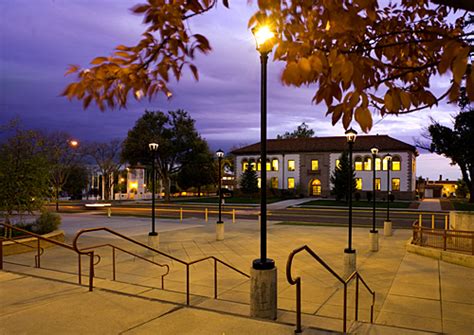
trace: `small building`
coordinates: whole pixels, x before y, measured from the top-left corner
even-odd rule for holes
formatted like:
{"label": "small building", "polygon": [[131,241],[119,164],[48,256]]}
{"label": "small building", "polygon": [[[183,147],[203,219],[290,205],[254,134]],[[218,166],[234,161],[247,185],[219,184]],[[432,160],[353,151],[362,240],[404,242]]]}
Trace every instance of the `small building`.
{"label": "small building", "polygon": [[429,198],[455,197],[457,189],[457,181],[449,180],[447,179],[443,180],[441,174],[438,181],[425,180],[424,193],[424,197]]}
{"label": "small building", "polygon": [[[323,137],[288,139],[272,139],[267,141],[267,160],[266,164],[267,176],[267,184],[272,188],[293,190],[306,196],[327,197],[331,195],[332,185],[329,178],[335,169],[342,152],[349,148],[345,136],[337,137]],[[416,148],[411,145],[386,135],[375,135],[373,136],[358,136],[353,148],[353,161],[358,190],[361,194],[372,191],[373,184],[372,155],[370,150],[373,145],[378,146],[379,152],[375,162],[376,170],[376,188],[382,192],[387,190],[387,160],[385,156],[389,153],[393,156],[389,183],[396,199],[414,199],[415,195],[416,158],[418,154]],[[243,172],[248,168],[254,169],[259,176],[261,170],[260,151],[260,142],[237,149],[232,152],[235,157],[235,163],[236,179],[239,179]]]}

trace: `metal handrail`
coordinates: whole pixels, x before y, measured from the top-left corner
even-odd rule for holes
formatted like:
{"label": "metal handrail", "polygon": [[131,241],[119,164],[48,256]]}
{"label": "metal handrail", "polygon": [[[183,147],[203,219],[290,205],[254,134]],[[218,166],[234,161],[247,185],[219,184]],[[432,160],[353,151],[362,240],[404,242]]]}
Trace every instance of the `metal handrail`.
{"label": "metal handrail", "polygon": [[294,256],[303,251],[307,252],[341,283],[344,285],[343,309],[343,332],[346,333],[347,329],[347,292],[348,284],[356,277],[355,314],[355,320],[358,320],[359,283],[360,280],[365,287],[372,296],[370,322],[373,323],[373,316],[375,300],[375,292],[371,290],[367,284],[356,270],[345,280],[340,276],[308,246],[305,245],[292,251],[289,256],[287,261],[286,272],[287,279],[291,286],[296,284],[296,325],[295,334],[302,334],[301,321],[301,277],[292,278],[291,269]]}
{"label": "metal handrail", "polygon": [[[152,264],[156,265],[160,267],[166,267],[166,272],[162,275],[161,276],[161,289],[164,289],[164,277],[169,274],[169,266],[166,264],[160,264],[156,262],[150,260],[137,254],[131,252],[119,247],[112,244],[104,244],[100,245],[90,246],[86,248],[81,249],[84,250],[95,249],[103,247],[107,247],[107,246],[112,248],[112,261],[113,259],[112,265],[113,279],[115,282],[116,278],[116,274],[115,249],[117,249],[125,253],[138,258]],[[98,265],[100,261],[100,258],[99,261],[95,263],[94,264],[94,265]]]}
{"label": "metal handrail", "polygon": [[135,240],[113,230],[109,228],[105,227],[99,227],[95,228],[89,228],[78,231],[73,241],[73,246],[76,250],[80,250],[77,245],[78,240],[81,235],[88,232],[105,231],[144,248],[175,261],[186,266],[186,304],[189,305],[190,301],[190,271],[189,266],[205,260],[214,259],[214,298],[218,299],[217,298],[218,294],[217,289],[217,263],[220,263],[224,265],[238,273],[250,279],[249,275],[241,271],[229,264],[214,256],[208,256],[201,259],[196,260],[189,262],[184,261],[168,254],[151,247],[141,242]]}
{"label": "metal handrail", "polygon": [[[37,239],[38,242],[37,247],[32,246],[26,243],[24,243],[17,240],[19,239],[9,238],[4,236],[0,236],[0,240],[8,241],[12,242],[16,244],[22,245],[29,248],[36,249],[38,250],[37,254],[35,256],[35,266],[36,268],[40,268],[40,258],[44,253],[44,247],[43,249],[40,245],[40,241],[38,240]],[[22,237],[27,239],[27,235],[26,235]]]}
{"label": "metal handrail", "polygon": [[[40,250],[40,241],[42,240],[61,247],[74,251],[78,254],[78,283],[82,286],[81,260],[81,255],[86,255],[90,257],[89,278],[89,291],[92,291],[93,283],[93,275],[94,277],[93,267],[94,251],[88,252],[83,252],[69,245],[43,236],[14,226],[0,221],[0,224],[7,228],[15,230],[24,233],[29,236],[35,237],[38,241],[37,248],[38,251],[36,256],[37,258],[37,267],[40,268],[41,266],[40,261],[42,253]],[[0,270],[4,269],[3,268],[3,241],[4,240],[0,239]]]}

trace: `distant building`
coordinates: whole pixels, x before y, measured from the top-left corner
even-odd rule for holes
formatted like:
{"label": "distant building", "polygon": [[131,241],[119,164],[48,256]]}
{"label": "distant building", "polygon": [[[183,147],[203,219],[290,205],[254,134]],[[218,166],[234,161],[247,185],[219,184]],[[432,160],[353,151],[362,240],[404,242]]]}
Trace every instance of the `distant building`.
{"label": "distant building", "polygon": [[[349,149],[345,137],[316,137],[314,138],[288,139],[273,139],[267,141],[267,183],[271,188],[282,189],[293,189],[307,196],[330,197],[332,186],[329,179],[335,169],[342,151]],[[376,161],[376,188],[382,192],[387,190],[387,160],[383,157],[390,152],[393,158],[390,174],[390,186],[396,199],[414,199],[415,195],[416,158],[418,154],[414,146],[385,135],[376,135],[374,136],[358,136],[354,146],[353,161],[357,182],[357,189],[362,194],[372,190],[373,186],[372,155],[370,151],[371,147],[375,145],[380,149]],[[236,178],[239,179],[243,172],[248,168],[256,170],[258,175],[261,169],[260,154],[260,143],[257,143],[234,150]]]}
{"label": "distant building", "polygon": [[443,180],[441,174],[438,181],[434,181],[428,180],[424,180],[424,191],[422,195],[427,198],[455,197],[457,189],[457,181],[449,180],[447,179]]}

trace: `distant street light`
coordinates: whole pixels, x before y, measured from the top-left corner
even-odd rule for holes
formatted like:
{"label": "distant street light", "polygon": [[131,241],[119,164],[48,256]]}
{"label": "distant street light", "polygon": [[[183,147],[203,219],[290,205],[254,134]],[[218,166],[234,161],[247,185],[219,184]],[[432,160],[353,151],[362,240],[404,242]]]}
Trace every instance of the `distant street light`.
{"label": "distant street light", "polygon": [[156,236],[158,235],[156,231],[155,230],[155,178],[155,164],[156,156],[158,149],[159,145],[156,143],[149,143],[149,150],[151,151],[152,155],[152,228],[151,232],[149,232],[148,236]]}
{"label": "distant street light", "polygon": [[370,230],[371,247],[371,251],[378,251],[378,232],[376,228],[376,163],[377,155],[379,151],[377,147],[375,146],[371,148],[372,157],[373,179],[373,211],[372,230]]}
{"label": "distant street light", "polygon": [[267,69],[268,56],[274,46],[275,38],[275,33],[269,25],[261,25],[256,27],[252,30],[256,43],[256,49],[260,52],[261,74],[261,137],[260,141],[261,151],[260,155],[261,167],[261,185],[260,189],[261,193],[260,210],[260,258],[253,261],[251,272],[251,288],[250,315],[254,317],[270,319],[276,319],[277,315],[277,271],[274,260],[267,258],[267,206],[266,189],[267,175],[266,171],[267,151],[266,145],[267,137]]}
{"label": "distant street light", "polygon": [[224,157],[224,153],[225,152],[220,149],[216,152],[216,156],[218,157],[218,180],[219,208],[219,215],[217,223],[222,224],[223,222],[221,218],[222,204],[222,179],[221,175],[222,163],[222,158]]}

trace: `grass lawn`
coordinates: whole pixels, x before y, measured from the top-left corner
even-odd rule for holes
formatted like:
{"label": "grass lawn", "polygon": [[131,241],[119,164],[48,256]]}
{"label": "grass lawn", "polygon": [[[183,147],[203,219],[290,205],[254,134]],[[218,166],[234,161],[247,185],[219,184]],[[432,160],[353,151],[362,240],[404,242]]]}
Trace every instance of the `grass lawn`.
{"label": "grass lawn", "polygon": [[[348,205],[345,201],[329,200],[314,200],[305,203],[301,205],[302,207],[307,206],[326,206],[330,207],[334,206],[347,207]],[[395,201],[390,203],[390,208],[410,208],[410,201],[404,202],[399,202]],[[372,202],[364,201],[354,201],[353,199],[352,206],[355,207],[361,207],[372,208],[373,205]],[[376,208],[386,208],[387,204],[386,202],[376,202]]]}
{"label": "grass lawn", "polygon": [[464,211],[474,211],[474,203],[468,203],[467,200],[451,200],[451,204],[452,204],[455,210]]}
{"label": "grass lawn", "polygon": [[[176,203],[207,203],[218,204],[218,197],[197,197],[193,198],[186,198],[172,199],[171,202]],[[260,197],[253,198],[249,197],[229,197],[224,199],[226,204],[260,204]],[[267,203],[272,203],[284,200],[287,200],[287,198],[278,197],[274,197],[268,196],[267,199]]]}

